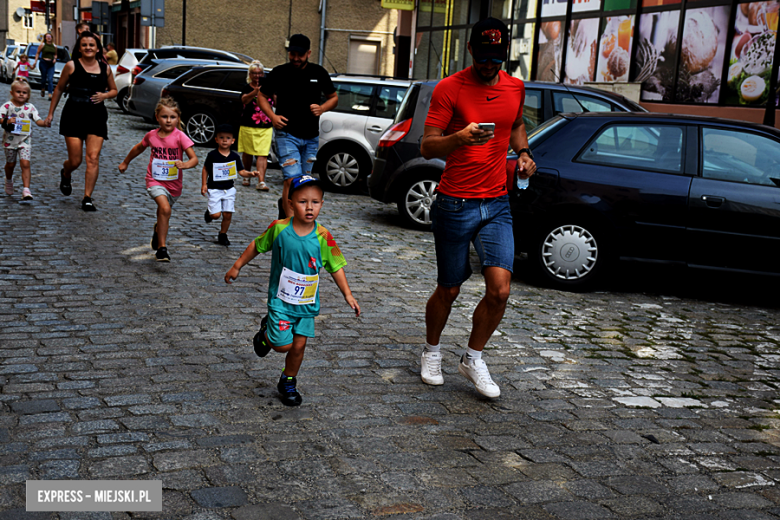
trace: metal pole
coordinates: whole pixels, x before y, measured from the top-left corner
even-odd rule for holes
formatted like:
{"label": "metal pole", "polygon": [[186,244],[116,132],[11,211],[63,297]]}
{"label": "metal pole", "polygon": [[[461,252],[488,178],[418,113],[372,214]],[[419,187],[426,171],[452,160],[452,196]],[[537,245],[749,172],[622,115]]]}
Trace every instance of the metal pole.
{"label": "metal pole", "polygon": [[318,62],[321,66],[323,63],[324,54],[325,32],[326,20],[327,4],[327,0],[321,0],[321,24],[320,31],[319,54],[319,60]]}
{"label": "metal pole", "polygon": [[409,63],[408,78],[413,79],[414,60],[416,53],[416,44],[417,34],[416,29],[419,4],[418,0],[415,0],[415,4],[412,15],[412,21],[410,45],[410,54]]}
{"label": "metal pole", "polygon": [[774,53],[770,77],[768,96],[765,109],[763,124],[774,127],[775,125],[776,99],[777,81],[778,71],[780,64],[780,45],[777,44],[777,36],[776,39]]}
{"label": "metal pole", "polygon": [[186,45],[186,10],[187,0],[182,0],[182,45]]}

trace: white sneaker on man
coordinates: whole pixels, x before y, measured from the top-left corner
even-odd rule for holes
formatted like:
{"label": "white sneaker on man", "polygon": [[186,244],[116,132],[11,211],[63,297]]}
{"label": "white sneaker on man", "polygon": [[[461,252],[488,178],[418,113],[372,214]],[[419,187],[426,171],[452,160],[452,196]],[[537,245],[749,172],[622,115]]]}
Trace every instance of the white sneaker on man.
{"label": "white sneaker on man", "polygon": [[441,352],[429,352],[424,349],[421,358],[421,377],[423,382],[430,385],[443,385],[444,383],[443,376],[441,370],[441,365],[442,357]]}
{"label": "white sneaker on man", "polygon": [[458,371],[465,377],[474,384],[478,392],[487,397],[495,398],[500,396],[500,389],[493,381],[490,375],[487,367],[485,363],[482,359],[468,360],[464,353],[458,366]]}

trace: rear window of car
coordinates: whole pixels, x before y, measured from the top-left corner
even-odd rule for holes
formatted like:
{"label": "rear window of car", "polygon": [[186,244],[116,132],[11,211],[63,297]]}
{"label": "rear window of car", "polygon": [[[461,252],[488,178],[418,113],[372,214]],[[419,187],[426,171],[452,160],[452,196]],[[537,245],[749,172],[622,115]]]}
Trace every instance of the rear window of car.
{"label": "rear window of car", "polygon": [[609,125],[602,129],[594,140],[587,146],[578,159],[582,162],[633,169],[638,169],[678,173],[682,171],[684,132],[682,127],[669,125],[633,124]]}
{"label": "rear window of car", "polygon": [[591,96],[580,94],[574,94],[567,92],[553,92],[553,100],[554,114],[572,112],[570,113],[592,112],[624,111],[607,101]]}
{"label": "rear window of car", "polygon": [[402,101],[393,123],[396,123],[413,118],[416,107],[420,89],[421,88],[419,84],[413,84],[407,91]]}
{"label": "rear window of car", "polygon": [[186,82],[187,86],[206,88],[211,88],[215,89],[219,87],[225,75],[224,71],[209,71],[198,75]]}
{"label": "rear window of car", "polygon": [[173,79],[177,78],[192,68],[192,66],[188,65],[183,65],[179,66],[172,67],[154,75],[154,77],[164,79]]}
{"label": "rear window of car", "polygon": [[227,77],[221,87],[224,91],[225,90],[236,92],[241,92],[242,88],[247,84],[247,71],[243,70],[237,71],[231,71],[227,73]]}
{"label": "rear window of car", "polygon": [[334,82],[338,96],[338,103],[334,111],[344,113],[349,113],[368,116],[371,106],[371,99],[374,88],[373,85],[350,83],[342,83]]}
{"label": "rear window of car", "polygon": [[394,119],[409,87],[389,86],[381,86],[377,89],[379,90],[376,111],[376,117]]}

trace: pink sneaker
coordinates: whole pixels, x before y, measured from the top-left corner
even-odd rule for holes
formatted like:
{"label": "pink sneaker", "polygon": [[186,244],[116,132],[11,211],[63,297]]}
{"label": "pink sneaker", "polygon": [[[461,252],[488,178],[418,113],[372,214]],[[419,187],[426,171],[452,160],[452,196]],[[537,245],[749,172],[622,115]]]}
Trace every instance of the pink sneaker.
{"label": "pink sneaker", "polygon": [[5,186],[5,193],[8,195],[13,195],[14,191],[14,188],[12,179],[7,179],[6,177]]}
{"label": "pink sneaker", "polygon": [[25,187],[24,187],[22,191],[22,201],[32,201],[33,197],[29,188]]}

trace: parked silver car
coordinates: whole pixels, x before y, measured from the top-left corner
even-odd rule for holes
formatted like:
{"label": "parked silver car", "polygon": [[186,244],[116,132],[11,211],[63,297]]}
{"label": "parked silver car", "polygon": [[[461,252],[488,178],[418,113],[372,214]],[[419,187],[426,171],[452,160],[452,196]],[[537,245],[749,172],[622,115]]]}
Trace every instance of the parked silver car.
{"label": "parked silver car", "polygon": [[13,80],[15,75],[14,70],[18,61],[18,55],[23,52],[27,44],[20,44],[14,49],[8,57],[4,58],[3,63],[3,67],[2,74],[5,79],[5,81],[9,83]]}
{"label": "parked silver car", "polygon": [[150,65],[134,77],[126,104],[128,113],[142,117],[148,121],[153,121],[155,108],[161,96],[161,92],[164,87],[196,66],[211,65],[235,65],[235,63],[226,63],[218,61],[195,59],[160,59],[150,61]]}
{"label": "parked silver car", "polygon": [[10,81],[6,74],[6,69],[5,65],[7,60],[12,56],[14,52],[20,45],[7,45],[2,54],[0,58],[0,81],[6,83]]}
{"label": "parked silver car", "polygon": [[368,177],[372,169],[376,148],[380,137],[391,124],[411,82],[407,80],[399,80],[375,77],[347,76],[334,75],[332,79],[338,94],[338,104],[336,108],[322,115],[320,119],[319,150],[315,167],[319,174],[321,180],[329,189],[346,191],[353,190]]}
{"label": "parked silver car", "polygon": [[115,101],[124,112],[127,113],[127,100],[129,96],[132,83],[132,70],[147,53],[145,49],[130,48],[126,50],[115,67],[114,75],[118,93]]}

